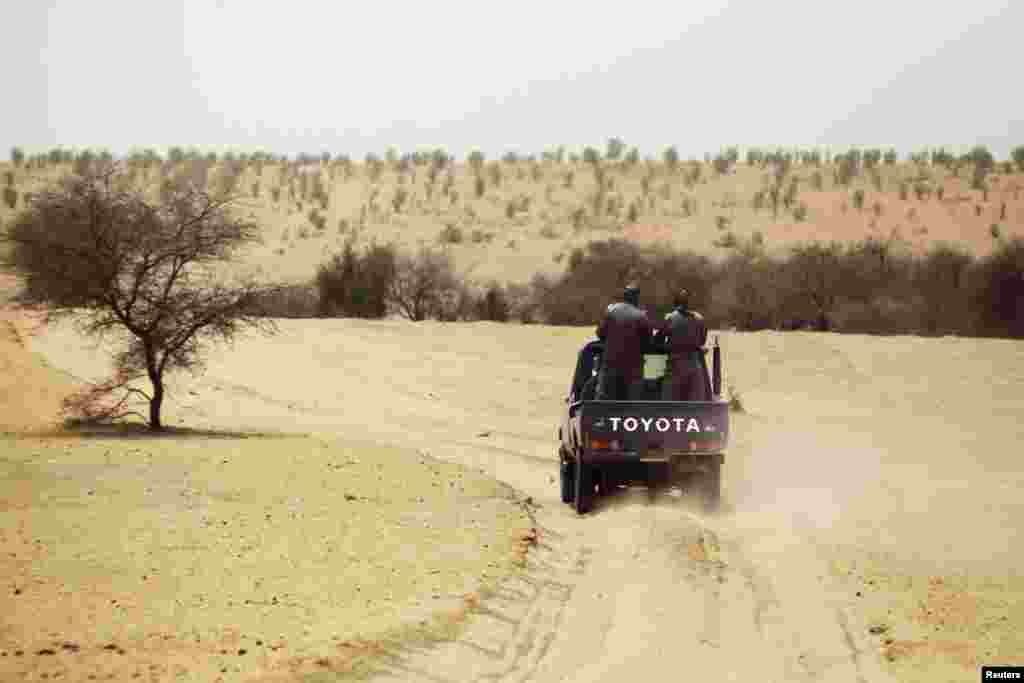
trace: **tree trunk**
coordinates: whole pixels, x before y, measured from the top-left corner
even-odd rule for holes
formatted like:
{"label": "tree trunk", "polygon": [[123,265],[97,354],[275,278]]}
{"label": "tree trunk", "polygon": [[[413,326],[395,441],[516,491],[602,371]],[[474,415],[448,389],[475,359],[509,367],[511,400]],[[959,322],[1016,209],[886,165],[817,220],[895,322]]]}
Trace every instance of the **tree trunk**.
{"label": "tree trunk", "polygon": [[154,386],[154,392],[150,404],[150,428],[155,431],[159,431],[163,429],[161,418],[161,410],[163,398],[163,387],[161,382]]}
{"label": "tree trunk", "polygon": [[162,373],[156,364],[152,359],[146,364],[148,365],[147,372],[152,385],[153,391],[150,401],[150,409],[149,426],[152,431],[160,431],[164,428],[161,419],[161,412],[164,395],[164,388],[162,380]]}

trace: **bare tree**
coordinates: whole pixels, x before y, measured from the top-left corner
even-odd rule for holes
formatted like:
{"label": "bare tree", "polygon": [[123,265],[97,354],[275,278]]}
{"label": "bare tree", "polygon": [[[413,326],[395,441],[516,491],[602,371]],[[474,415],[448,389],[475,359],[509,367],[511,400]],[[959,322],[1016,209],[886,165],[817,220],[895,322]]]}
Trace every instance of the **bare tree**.
{"label": "bare tree", "polygon": [[[48,321],[70,315],[89,336],[123,333],[127,347],[116,354],[114,379],[95,386],[65,403],[68,411],[79,409],[88,417],[124,417],[128,394],[148,400],[148,416],[140,415],[154,431],[162,429],[161,415],[167,371],[199,369],[205,341],[231,339],[243,327],[254,327],[270,334],[276,330],[272,322],[259,316],[258,301],[278,288],[260,287],[251,281],[227,283],[216,278],[215,267],[227,261],[236,248],[257,239],[256,225],[233,218],[227,209],[232,198],[212,197],[194,186],[181,186],[165,192],[160,202],[152,202],[140,191],[126,188],[121,171],[113,167],[85,176],[71,176],[40,194],[15,220],[4,239],[12,248],[3,263],[22,276],[25,287],[18,300],[24,304],[46,307]],[[97,413],[93,408],[116,391],[124,392],[117,404]],[[143,378],[150,380],[151,392],[129,385]]]}
{"label": "bare tree", "polygon": [[447,252],[434,250],[424,247],[414,256],[403,256],[398,259],[390,289],[389,297],[400,313],[411,321],[422,321],[438,313],[439,308],[445,297],[457,290],[457,279],[451,257]]}

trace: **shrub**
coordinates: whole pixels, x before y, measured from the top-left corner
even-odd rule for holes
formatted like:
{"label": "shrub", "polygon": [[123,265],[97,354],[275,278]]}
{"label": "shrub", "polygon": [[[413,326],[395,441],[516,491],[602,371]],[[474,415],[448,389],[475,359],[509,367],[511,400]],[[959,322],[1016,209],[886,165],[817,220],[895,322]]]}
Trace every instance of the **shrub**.
{"label": "shrub", "polygon": [[365,158],[365,163],[369,179],[375,183],[379,181],[384,169],[384,164],[378,156],[372,153],[368,153]]}
{"label": "shrub", "polygon": [[321,215],[317,209],[313,208],[308,212],[308,220],[313,225],[317,232],[321,232],[325,230],[327,221],[325,217]]}
{"label": "shrub", "polygon": [[586,221],[586,210],[582,207],[578,207],[571,213],[570,218],[573,225],[574,229],[578,231],[585,227]]}
{"label": "shrub", "polygon": [[397,261],[389,292],[389,299],[401,315],[413,321],[420,321],[432,316],[451,320],[466,305],[465,288],[458,282],[450,255],[424,247],[415,256],[402,256]]}
{"label": "shrub", "polygon": [[448,223],[444,229],[439,233],[438,240],[441,244],[461,244],[464,240],[463,230],[454,223]]}
{"label": "shrub", "polygon": [[606,145],[606,151],[605,156],[610,161],[618,161],[621,157],[625,150],[626,145],[621,139],[613,137],[609,139]]}
{"label": "shrub", "polygon": [[922,333],[930,334],[953,333],[967,333],[970,327],[968,278],[975,262],[971,254],[959,247],[940,243],[932,246],[926,254],[914,264],[914,288],[919,300],[919,328]]}
{"label": "shrub", "polygon": [[812,188],[817,191],[822,191],[824,183],[823,179],[823,175],[821,171],[815,171],[812,177]]}
{"label": "shrub", "polygon": [[838,243],[822,244],[813,242],[798,245],[791,250],[791,254],[782,266],[779,276],[784,284],[781,294],[781,317],[791,320],[799,319],[822,331],[832,329],[831,317],[839,300],[843,286],[842,249]]}
{"label": "shrub", "polygon": [[988,168],[979,165],[975,167],[975,169],[972,175],[971,189],[984,192],[987,192],[987,177],[989,172]]}
{"label": "shrub", "polygon": [[806,206],[802,202],[795,207],[793,212],[794,218],[797,222],[802,222],[806,220],[808,214],[808,210]]}
{"label": "shrub", "polygon": [[733,412],[742,413],[746,412],[742,401],[742,397],[738,389],[733,384],[729,384],[727,388],[728,396],[728,402],[729,410]]}
{"label": "shrub", "polygon": [[[320,310],[319,291],[315,285],[288,285],[258,297],[255,305],[261,316],[275,318],[309,318],[318,317]],[[284,249],[278,249],[275,253],[284,254]]]}
{"label": "shrub", "polygon": [[873,167],[870,172],[871,181],[873,186],[877,192],[883,192],[883,183],[881,173],[877,169]]}
{"label": "shrub", "polygon": [[664,151],[663,156],[664,162],[669,169],[673,171],[677,168],[680,160],[679,154],[675,146],[671,146]]}
{"label": "shrub", "polygon": [[543,238],[548,239],[556,239],[560,237],[559,233],[550,225],[546,225],[541,228],[539,235]]}
{"label": "shrub", "polygon": [[757,191],[754,195],[752,202],[752,206],[754,211],[758,211],[765,207],[765,191]]}
{"label": "shrub", "polygon": [[327,317],[343,317],[380,318],[387,314],[391,288],[396,276],[397,252],[393,245],[373,245],[360,254],[355,251],[354,239],[350,238],[342,252],[318,268],[315,284],[319,294],[318,303],[318,314]]}
{"label": "shrub", "polygon": [[973,310],[977,312],[977,330],[984,335],[1024,338],[1024,240],[1018,237],[1000,245],[990,256],[978,263],[973,276],[975,284],[971,298]]}
{"label": "shrub", "polygon": [[853,205],[858,211],[863,209],[865,198],[865,194],[862,189],[858,189],[853,193],[852,200]]}
{"label": "shrub", "polygon": [[980,169],[985,172],[991,171],[995,165],[995,161],[993,156],[987,148],[979,145],[974,147],[965,157],[965,161],[973,164],[976,169]]}
{"label": "shrub", "polygon": [[508,322],[512,310],[506,290],[496,282],[491,282],[487,287],[483,295],[477,302],[477,317],[481,320],[497,322]]}
{"label": "shrub", "polygon": [[524,324],[529,324],[537,322],[541,312],[534,284],[529,285],[513,284],[505,286],[504,295],[509,305],[509,317],[515,319]]}
{"label": "shrub", "polygon": [[1019,171],[1024,172],[1024,144],[1019,146],[1015,146],[1011,151],[1011,157],[1016,166]]}
{"label": "shrub", "polygon": [[486,183],[484,179],[480,174],[475,177],[475,195],[478,200],[483,197],[486,191]]}
{"label": "shrub", "polygon": [[739,240],[733,232],[729,231],[714,241],[713,246],[724,249],[732,249],[739,246]]}
{"label": "shrub", "polygon": [[788,209],[795,204],[798,194],[799,186],[797,177],[794,176],[787,188],[787,190],[783,199],[784,206]]}
{"label": "shrub", "polygon": [[403,187],[397,187],[391,201],[393,209],[395,213],[400,213],[408,197],[408,191]]}
{"label": "shrub", "polygon": [[627,216],[627,220],[630,224],[634,224],[638,221],[639,215],[639,207],[635,202],[631,202],[629,207]]}
{"label": "shrub", "polygon": [[474,150],[468,155],[467,160],[470,166],[475,172],[479,174],[485,161],[485,156],[480,150]]}
{"label": "shrub", "polygon": [[662,247],[640,247],[625,240],[617,239],[589,243],[584,247],[571,250],[563,276],[553,280],[539,277],[530,282],[534,300],[547,322],[555,325],[578,324],[592,324],[601,317],[609,301],[619,297],[622,287],[631,279],[640,279],[645,292],[643,304],[659,316],[671,309],[672,293],[685,286],[694,292],[694,303],[699,307],[707,302],[712,264],[710,259],[666,250]]}
{"label": "shrub", "polygon": [[3,200],[9,209],[14,210],[17,204],[19,193],[12,187],[8,186],[3,189]]}
{"label": "shrub", "polygon": [[434,315],[437,320],[446,322],[479,320],[479,299],[468,285],[458,280],[453,274],[452,286],[440,293],[437,306]]}
{"label": "shrub", "polygon": [[845,154],[838,157],[839,166],[837,170],[836,180],[839,185],[848,186],[852,180],[859,172],[859,156],[854,149]]}

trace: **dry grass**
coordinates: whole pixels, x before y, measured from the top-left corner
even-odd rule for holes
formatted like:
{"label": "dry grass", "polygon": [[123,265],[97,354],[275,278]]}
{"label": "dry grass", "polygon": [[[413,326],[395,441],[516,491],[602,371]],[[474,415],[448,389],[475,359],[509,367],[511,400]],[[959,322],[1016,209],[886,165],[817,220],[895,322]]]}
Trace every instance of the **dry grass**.
{"label": "dry grass", "polygon": [[263,430],[173,427],[157,435],[137,425],[61,429],[55,421],[61,395],[73,389],[75,382],[45,365],[25,344],[35,326],[6,312],[0,328],[0,411],[7,434],[0,433],[0,572],[8,588],[0,596],[0,679],[9,680],[31,673],[73,680],[122,675],[145,669],[152,680],[214,680],[223,672],[248,677],[280,672],[292,675],[308,670],[360,671],[389,648],[456,637],[468,614],[501,576],[522,566],[531,522],[506,488],[485,475],[414,452],[374,443]]}

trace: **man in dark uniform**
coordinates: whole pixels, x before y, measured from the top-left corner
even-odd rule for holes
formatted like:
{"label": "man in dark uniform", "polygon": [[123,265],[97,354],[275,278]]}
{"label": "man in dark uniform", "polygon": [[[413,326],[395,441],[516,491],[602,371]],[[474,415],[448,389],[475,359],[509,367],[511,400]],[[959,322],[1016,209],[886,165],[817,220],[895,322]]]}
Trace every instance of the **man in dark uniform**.
{"label": "man in dark uniform", "polygon": [[597,335],[605,344],[604,356],[598,377],[597,400],[628,400],[636,391],[637,386],[643,377],[643,354],[648,348],[655,328],[644,310],[639,308],[639,288],[634,284],[630,284],[624,290],[622,302],[612,304],[608,307],[605,317],[597,329]]}
{"label": "man in dark uniform", "polygon": [[662,396],[663,400],[675,401],[694,400],[710,400],[704,366],[703,348],[707,337],[707,328],[702,315],[689,309],[689,291],[681,290],[674,299],[674,310],[666,316],[664,323],[659,326],[668,337],[670,378],[663,385]]}

